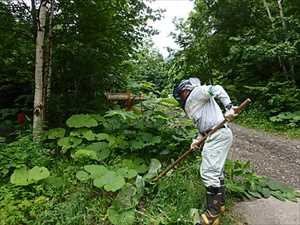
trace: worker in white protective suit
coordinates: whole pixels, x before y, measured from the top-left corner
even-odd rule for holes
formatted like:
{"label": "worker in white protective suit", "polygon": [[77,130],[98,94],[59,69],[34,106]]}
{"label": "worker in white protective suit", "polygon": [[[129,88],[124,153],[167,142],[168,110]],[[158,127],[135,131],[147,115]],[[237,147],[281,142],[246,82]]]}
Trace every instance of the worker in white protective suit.
{"label": "worker in white protective suit", "polygon": [[[198,138],[194,139],[191,148],[196,148],[199,140],[212,129],[223,121],[224,117],[222,111],[216,101],[215,98],[219,99],[222,103],[226,110],[225,117],[231,119],[237,115],[231,102],[230,98],[221,85],[201,85],[199,78],[191,78],[181,81],[174,89],[173,96],[178,100],[188,116],[197,128],[199,132]],[[207,190],[207,209],[200,217],[200,221],[196,224],[203,225],[219,225],[220,221],[219,220],[220,214],[225,211],[225,197],[224,174],[224,166],[227,155],[232,143],[233,137],[231,130],[226,124],[224,127],[220,129],[207,138],[204,144],[202,152],[202,161],[200,167],[200,172],[202,180]]]}

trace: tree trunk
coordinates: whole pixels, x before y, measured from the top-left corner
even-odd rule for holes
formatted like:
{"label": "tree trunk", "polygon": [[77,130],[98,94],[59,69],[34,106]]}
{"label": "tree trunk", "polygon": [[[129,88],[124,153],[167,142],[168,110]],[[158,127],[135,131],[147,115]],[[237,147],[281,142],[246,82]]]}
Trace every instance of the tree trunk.
{"label": "tree trunk", "polygon": [[47,12],[47,0],[41,0],[41,5],[40,5],[38,22],[37,26],[36,51],[35,76],[35,86],[34,101],[33,124],[33,136],[38,139],[41,134],[43,129],[43,121],[45,109],[45,104],[43,94],[44,82],[43,75],[44,69],[43,71],[44,63],[44,44],[45,28]]}
{"label": "tree trunk", "polygon": [[[266,1],[267,0],[262,0],[265,8],[266,8],[267,13],[271,23],[272,28],[275,29],[274,22],[273,22],[274,20],[271,14],[270,9]],[[281,57],[279,56],[277,56],[280,67],[280,69],[281,67],[283,71],[287,79],[288,79],[287,73],[287,69]],[[277,40],[276,33],[275,35],[275,39]],[[278,2],[280,1],[281,3],[281,0],[278,0]]]}
{"label": "tree trunk", "polygon": [[266,1],[267,0],[262,0],[265,8],[267,12],[269,18],[271,22],[271,25],[273,29],[275,28],[273,22],[273,18],[270,11],[269,7]]}
{"label": "tree trunk", "polygon": [[53,32],[52,27],[54,11],[54,0],[50,0],[49,20],[48,29],[48,34],[45,42],[46,44],[44,54],[44,75],[43,80],[44,78],[43,96],[45,105],[44,116],[43,120],[46,122],[48,121],[48,105],[50,97],[51,87],[52,65],[52,52],[53,54],[52,48],[52,44]]}
{"label": "tree trunk", "polygon": [[[48,50],[49,56],[48,73],[47,81],[46,94],[46,99],[47,107],[49,102],[51,94],[51,87],[52,69],[52,64],[53,46],[53,26],[54,8],[54,0],[51,0],[50,14],[49,19],[49,26],[48,43]],[[48,111],[48,106],[47,108],[47,113]]]}
{"label": "tree trunk", "polygon": [[32,29],[33,39],[34,43],[36,41],[37,29],[37,22],[36,7],[36,0],[31,0],[31,8],[32,24]]}
{"label": "tree trunk", "polygon": [[284,16],[282,4],[283,0],[277,0],[278,5],[281,19],[282,23],[282,25],[285,32],[286,30],[286,25],[284,20]]}

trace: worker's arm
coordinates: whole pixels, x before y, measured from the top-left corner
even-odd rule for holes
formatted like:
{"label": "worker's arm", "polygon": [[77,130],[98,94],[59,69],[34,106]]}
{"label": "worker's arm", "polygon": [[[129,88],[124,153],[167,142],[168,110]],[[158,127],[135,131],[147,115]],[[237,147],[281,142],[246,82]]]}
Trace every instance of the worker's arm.
{"label": "worker's arm", "polygon": [[218,85],[203,85],[199,88],[201,89],[202,96],[207,99],[208,99],[211,97],[213,97],[219,99],[227,110],[228,110],[231,108],[232,104],[229,96],[225,90],[224,90],[222,86]]}

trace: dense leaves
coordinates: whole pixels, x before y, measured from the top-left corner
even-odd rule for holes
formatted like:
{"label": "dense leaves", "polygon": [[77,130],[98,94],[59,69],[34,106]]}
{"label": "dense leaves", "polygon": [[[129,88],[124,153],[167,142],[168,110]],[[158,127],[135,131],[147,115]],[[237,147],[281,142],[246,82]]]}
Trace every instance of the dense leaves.
{"label": "dense leaves", "polygon": [[181,31],[176,37],[178,43],[184,48],[175,57],[172,64],[177,72],[173,82],[188,76],[198,76],[203,82],[212,83],[222,83],[234,99],[240,101],[247,97],[251,97],[259,109],[265,112],[265,116],[275,116],[282,112],[293,112],[299,110],[300,63],[299,59],[300,51],[299,44],[300,38],[299,33],[300,23],[298,2],[290,1],[280,5],[280,1],[242,0],[205,1],[199,0],[195,2],[195,7],[187,22],[178,22],[177,27]]}

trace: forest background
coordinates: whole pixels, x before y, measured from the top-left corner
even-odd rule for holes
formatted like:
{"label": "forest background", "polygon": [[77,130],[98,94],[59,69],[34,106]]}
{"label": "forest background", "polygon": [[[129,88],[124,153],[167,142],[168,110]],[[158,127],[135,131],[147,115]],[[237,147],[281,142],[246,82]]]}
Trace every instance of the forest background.
{"label": "forest background", "polygon": [[[121,155],[147,153],[148,163],[158,166],[150,158],[157,153],[153,147],[159,152],[167,150],[176,156],[190,141],[194,134],[191,126],[177,110],[179,106],[169,98],[175,84],[187,77],[199,77],[204,84],[222,84],[236,104],[248,97],[253,100],[253,104],[240,118],[238,122],[244,125],[283,133],[292,137],[300,137],[300,6],[297,0],[282,1],[258,0],[197,0],[187,21],[176,20],[177,31],[172,34],[182,50],[176,51],[169,50],[169,55],[165,60],[154,47],[149,38],[157,32],[146,22],[160,19],[162,11],[150,9],[143,0],[40,0],[32,0],[30,7],[21,0],[0,0],[0,90],[1,180],[1,200],[2,224],[30,224],[34,217],[41,225],[46,218],[54,218],[55,213],[61,215],[61,224],[83,224],[82,220],[101,222],[109,214],[111,223],[114,211],[97,217],[91,212],[77,206],[71,210],[70,215],[60,213],[69,205],[78,203],[76,199],[84,199],[79,190],[89,185],[71,186],[77,180],[74,173],[88,163],[102,162],[110,168],[110,163]],[[20,187],[9,184],[16,169],[23,168],[25,164],[27,169],[37,166],[47,167],[55,178],[67,179],[62,192],[53,197],[38,179]],[[122,92],[129,91],[136,95],[144,94],[146,101],[136,105],[136,111],[131,113],[120,110],[124,105],[113,105],[105,99],[105,93]],[[43,61],[40,67],[36,66],[38,39],[40,31],[44,31],[41,48]],[[46,136],[42,144],[33,142],[30,134],[33,128]],[[84,150],[96,140],[101,143],[97,153],[75,150],[82,143],[80,150]],[[101,193],[105,206],[114,195]],[[77,194],[66,200],[61,197],[71,190]],[[103,157],[103,148],[110,148],[111,156]],[[42,118],[37,128],[34,124],[34,115]],[[86,193],[90,197],[96,192],[91,185]],[[75,217],[75,210],[92,217]],[[173,221],[172,216],[160,215],[163,221]],[[39,91],[42,97],[36,105],[35,94]],[[151,214],[147,217],[161,224],[160,220]],[[50,197],[51,201],[45,208],[39,209]],[[139,114],[137,108],[142,108],[149,113]],[[143,121],[143,128],[132,121]],[[71,129],[83,128],[74,135]],[[163,132],[159,130],[163,123],[166,128]],[[45,131],[60,127],[49,134]],[[28,209],[37,205],[36,212]],[[99,131],[113,136],[99,135]],[[40,20],[44,14],[45,26]],[[37,79],[42,85],[37,89]],[[96,205],[100,202],[85,202]],[[178,119],[171,120],[178,113]],[[110,146],[103,147],[103,141]],[[9,201],[11,207],[4,207]],[[40,210],[44,211],[43,216],[39,215]],[[136,134],[129,133],[132,128]],[[174,127],[183,129],[174,131]],[[132,205],[127,210],[137,207]],[[161,195],[158,201],[163,202]],[[174,139],[166,141],[170,136]],[[148,194],[153,194],[150,188]],[[37,74],[38,67],[41,73]]]}

